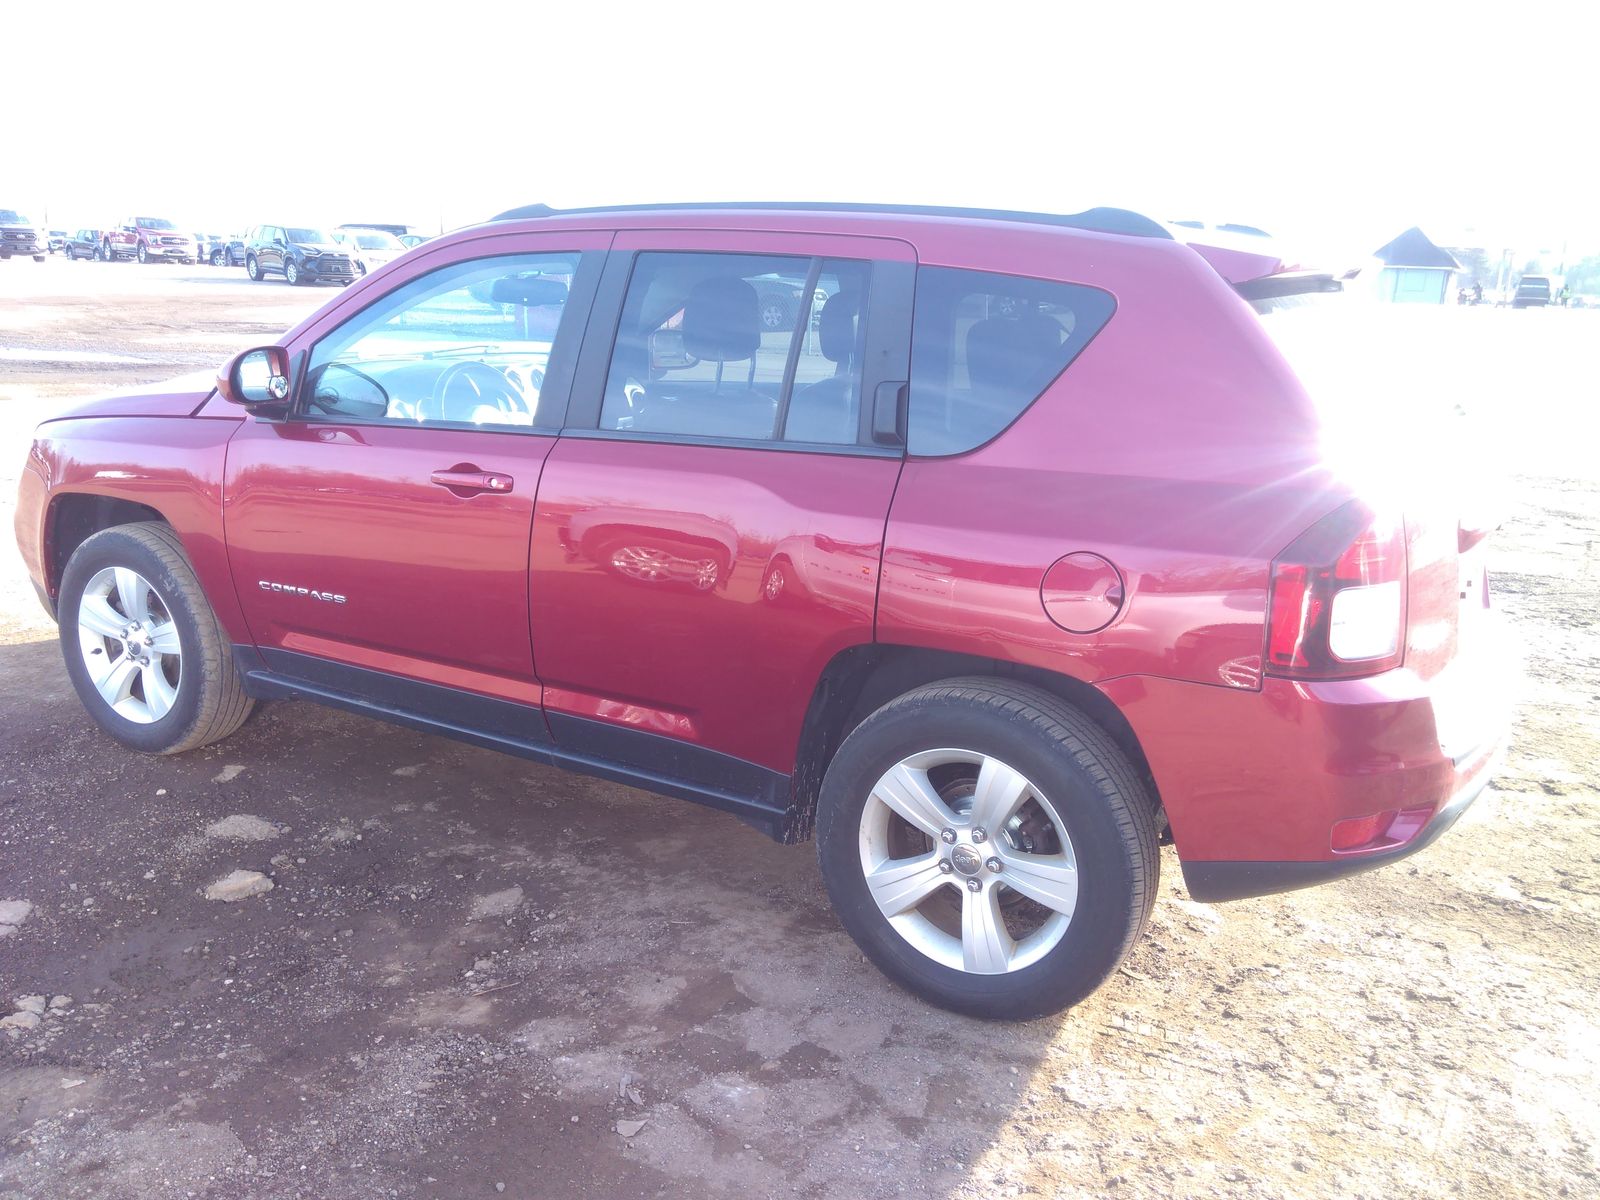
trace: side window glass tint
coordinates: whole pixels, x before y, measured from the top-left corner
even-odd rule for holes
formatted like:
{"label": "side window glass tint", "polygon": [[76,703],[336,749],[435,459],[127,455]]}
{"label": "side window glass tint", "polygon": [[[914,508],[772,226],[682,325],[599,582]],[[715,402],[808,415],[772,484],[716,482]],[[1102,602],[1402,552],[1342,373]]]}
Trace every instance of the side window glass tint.
{"label": "side window glass tint", "polygon": [[626,298],[603,401],[600,428],[620,431],[835,444],[855,444],[859,430],[862,320],[870,267],[864,262],[794,257],[683,253],[644,253],[637,257]]}
{"label": "side window glass tint", "polygon": [[580,256],[573,254],[508,256],[460,264],[423,276],[368,308],[314,346],[303,404],[307,417],[490,427],[528,427],[534,423],[544,378]]}
{"label": "side window glass tint", "polygon": [[1084,286],[966,270],[920,267],[915,297],[909,406],[908,451],[919,456],[963,453],[985,443],[1011,424],[1062,372],[1110,318],[1115,304],[1110,294]]}

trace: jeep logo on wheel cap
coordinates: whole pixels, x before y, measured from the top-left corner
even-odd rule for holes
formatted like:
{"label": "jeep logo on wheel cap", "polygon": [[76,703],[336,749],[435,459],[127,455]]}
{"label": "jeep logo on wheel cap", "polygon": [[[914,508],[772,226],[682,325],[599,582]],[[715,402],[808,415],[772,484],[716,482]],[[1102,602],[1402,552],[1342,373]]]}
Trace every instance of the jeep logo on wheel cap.
{"label": "jeep logo on wheel cap", "polygon": [[962,845],[955,848],[951,854],[951,862],[958,872],[967,876],[975,876],[982,867],[982,856],[972,846]]}

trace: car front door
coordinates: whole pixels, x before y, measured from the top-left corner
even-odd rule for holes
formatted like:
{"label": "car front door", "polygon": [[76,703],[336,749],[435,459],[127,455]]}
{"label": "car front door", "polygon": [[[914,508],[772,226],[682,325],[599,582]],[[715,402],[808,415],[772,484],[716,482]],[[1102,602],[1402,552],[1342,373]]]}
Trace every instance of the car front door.
{"label": "car front door", "polygon": [[544,462],[561,426],[573,367],[609,233],[483,238],[419,260],[385,292],[357,296],[314,323],[288,346],[298,379],[288,420],[246,422],[229,444],[223,515],[231,569],[258,655],[256,666],[318,689],[520,739],[545,740],[528,627],[528,548],[534,500]]}
{"label": "car front door", "polygon": [[262,251],[258,253],[258,265],[276,272],[283,272],[286,247],[286,230],[282,227],[269,227],[265,232],[264,244]]}
{"label": "car front door", "polygon": [[[586,340],[566,429],[546,463],[534,522],[531,611],[548,721],[558,751],[684,785],[683,793],[781,828],[803,715],[824,667],[842,651],[871,642],[884,523],[903,456],[891,429],[907,371],[914,250],[902,241],[826,235],[660,231],[618,234],[590,326],[617,335]],[[874,439],[872,421],[877,396],[885,396],[891,428]]]}

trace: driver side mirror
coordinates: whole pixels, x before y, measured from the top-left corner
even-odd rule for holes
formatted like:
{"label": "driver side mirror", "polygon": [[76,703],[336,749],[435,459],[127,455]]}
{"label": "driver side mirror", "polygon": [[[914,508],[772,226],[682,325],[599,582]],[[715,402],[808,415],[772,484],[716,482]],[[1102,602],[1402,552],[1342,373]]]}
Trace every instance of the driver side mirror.
{"label": "driver side mirror", "polygon": [[290,390],[288,353],[283,347],[269,346],[244,351],[229,361],[219,372],[216,387],[224,399],[256,412],[286,411]]}

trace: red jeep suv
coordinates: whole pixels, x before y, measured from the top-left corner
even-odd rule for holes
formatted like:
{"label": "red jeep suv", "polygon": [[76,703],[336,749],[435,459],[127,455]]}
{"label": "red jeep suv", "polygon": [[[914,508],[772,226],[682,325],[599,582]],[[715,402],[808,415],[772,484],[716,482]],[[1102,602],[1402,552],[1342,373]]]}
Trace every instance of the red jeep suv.
{"label": "red jeep suv", "polygon": [[[1160,841],[1172,839],[1191,895],[1211,902],[1302,887],[1394,861],[1434,841],[1485,786],[1503,729],[1480,538],[1432,488],[1408,500],[1404,472],[1365,472],[1393,431],[1380,420],[1354,440],[1336,436],[1345,407],[1307,391],[1274,325],[1303,303],[1341,302],[1338,280],[1287,263],[1259,239],[1229,247],[1118,209],[1055,215],[869,206],[743,205],[554,211],[537,205],[431,242],[340,294],[274,345],[241,353],[215,380],[98,401],[40,426],[22,477],[17,526],[24,562],[59,626],[67,670],[89,713],[116,741],[152,753],[187,751],[232,733],[260,699],[305,698],[722,809],[785,843],[813,837],[839,919],[884,973],[932,1002],[975,1015],[1027,1018],[1077,1003],[1117,968],[1145,927],[1157,894]],[[794,295],[779,321],[762,301],[777,279]]]}

